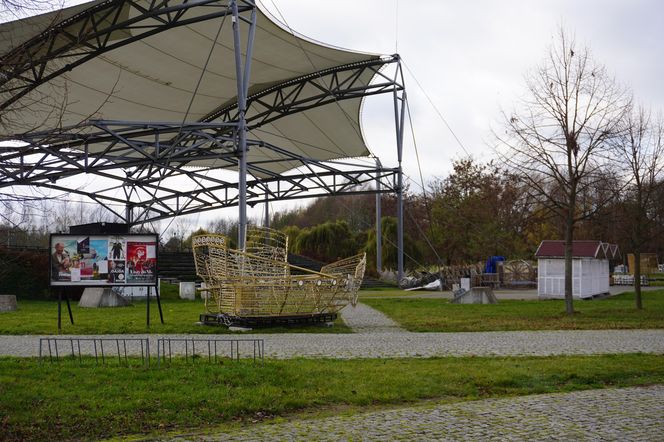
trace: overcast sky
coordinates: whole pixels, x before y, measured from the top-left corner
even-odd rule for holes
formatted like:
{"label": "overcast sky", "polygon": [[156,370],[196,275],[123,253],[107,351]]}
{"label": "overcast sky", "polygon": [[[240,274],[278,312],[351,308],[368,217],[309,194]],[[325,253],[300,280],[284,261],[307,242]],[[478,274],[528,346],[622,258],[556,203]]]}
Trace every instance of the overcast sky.
{"label": "overcast sky", "polygon": [[[290,28],[308,37],[331,45],[362,51],[385,54],[399,53],[405,65],[406,84],[425,181],[448,174],[452,161],[467,155],[426,99],[427,94],[470,154],[481,161],[491,157],[492,129],[499,130],[502,126],[500,109],[509,110],[524,91],[524,74],[541,61],[560,24],[574,34],[578,43],[590,47],[595,59],[606,66],[618,81],[632,88],[637,100],[651,107],[656,112],[664,111],[664,50],[664,2],[657,0],[471,0],[464,1],[405,0],[261,0],[262,5],[276,17],[283,17]],[[389,166],[397,165],[391,97],[369,97],[364,105],[363,126],[369,148]],[[406,132],[404,172],[419,182],[417,165],[410,133]],[[235,217],[237,209],[228,209],[221,216]],[[251,213],[257,217],[259,209]]]}
{"label": "overcast sky", "polygon": [[[341,0],[333,1],[262,0],[262,4],[278,17],[282,14],[290,27],[311,38],[350,49],[388,54],[399,52],[406,66],[406,83],[425,180],[434,176],[444,176],[449,172],[452,160],[466,155],[427,100],[424,92],[429,96],[470,154],[479,159],[486,159],[491,153],[491,128],[498,130],[502,127],[500,109],[509,110],[524,91],[524,74],[540,63],[560,24],[574,34],[578,43],[589,47],[597,61],[605,65],[618,81],[632,88],[636,98],[658,111],[664,111],[664,3],[660,0],[471,0],[464,1],[422,0],[415,1],[379,0]],[[389,102],[369,97],[365,105],[363,126],[369,147],[389,164],[395,161],[395,146],[392,132],[393,120]],[[418,175],[412,144],[407,133],[405,171],[415,179]],[[423,87],[423,92],[409,73],[408,68]]]}

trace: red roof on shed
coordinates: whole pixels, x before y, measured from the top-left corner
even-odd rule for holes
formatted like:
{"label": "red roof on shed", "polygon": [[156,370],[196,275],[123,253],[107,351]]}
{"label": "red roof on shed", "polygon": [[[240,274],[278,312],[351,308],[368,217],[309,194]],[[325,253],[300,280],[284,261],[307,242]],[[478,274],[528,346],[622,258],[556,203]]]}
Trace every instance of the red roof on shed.
{"label": "red roof on shed", "polygon": [[[612,259],[620,255],[617,245],[606,243],[596,240],[581,240],[579,241],[573,241],[572,254],[572,258],[583,258]],[[558,257],[563,258],[565,254],[565,242],[561,240],[546,240],[542,241],[535,254],[535,258],[552,257]]]}

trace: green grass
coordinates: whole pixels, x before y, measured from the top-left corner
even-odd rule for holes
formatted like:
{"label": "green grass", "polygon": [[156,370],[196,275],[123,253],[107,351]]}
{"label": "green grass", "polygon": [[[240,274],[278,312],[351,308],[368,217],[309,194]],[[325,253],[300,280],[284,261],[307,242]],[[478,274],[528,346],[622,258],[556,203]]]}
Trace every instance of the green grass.
{"label": "green grass", "polygon": [[359,293],[359,299],[361,300],[366,298],[381,297],[405,297],[417,295],[428,292],[416,291],[407,291],[396,288],[374,288],[376,289],[361,290]]}
{"label": "green grass", "polygon": [[326,360],[300,359],[281,361],[269,360],[262,366],[245,363],[178,365],[158,369],[80,366],[72,360],[41,364],[35,359],[0,358],[0,432],[2,440],[36,440],[92,439],[171,431],[186,432],[244,424],[265,418],[282,416],[297,417],[305,413],[356,412],[370,407],[409,404],[423,400],[441,402],[598,388],[657,384],[664,383],[664,355],[631,354],[624,355],[508,358],[452,358],[361,360]]}
{"label": "green grass", "polygon": [[421,332],[454,332],[516,330],[603,329],[631,329],[664,328],[664,290],[642,292],[644,308],[641,312],[635,309],[634,294],[630,292],[606,299],[574,302],[575,314],[570,318],[565,312],[564,300],[532,301],[501,300],[496,305],[469,305],[453,304],[443,299],[379,299],[364,298],[362,302],[385,313],[407,330]]}
{"label": "green grass", "polygon": [[[151,318],[149,331],[146,327],[146,301],[136,301],[131,306],[115,308],[79,308],[76,301],[71,303],[75,325],[70,324],[65,301],[62,305],[62,334],[106,334],[151,333],[198,333],[205,334],[230,333],[226,327],[198,325],[199,315],[205,312],[204,302],[199,299],[195,301],[180,300],[177,294],[178,286],[162,283],[161,300],[165,324],[160,323],[156,300],[152,296],[150,308]],[[0,313],[0,334],[6,335],[39,334],[57,334],[57,301],[44,301],[26,300],[18,298],[18,311]],[[329,333],[348,333],[352,331],[339,318],[333,327],[310,326],[306,327],[277,327],[253,330],[260,333],[298,332]]]}

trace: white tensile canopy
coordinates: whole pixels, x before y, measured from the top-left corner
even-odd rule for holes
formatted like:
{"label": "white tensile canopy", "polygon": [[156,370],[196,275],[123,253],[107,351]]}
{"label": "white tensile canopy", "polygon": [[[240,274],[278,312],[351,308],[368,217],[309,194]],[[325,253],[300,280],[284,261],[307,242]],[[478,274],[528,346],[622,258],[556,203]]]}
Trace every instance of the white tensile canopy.
{"label": "white tensile canopy", "polygon": [[[0,127],[2,138],[21,138],[22,134],[75,125],[90,119],[152,122],[215,121],[215,111],[234,105],[238,101],[231,16],[225,15],[172,28],[102,53],[40,84],[3,111],[11,113],[11,118],[5,118]],[[366,156],[369,152],[362,135],[360,121],[362,98],[358,97],[304,110],[253,128],[247,137],[276,145],[296,155],[319,160]],[[379,55],[354,52],[323,45],[294,34],[258,9],[249,85],[249,97],[284,82],[343,65],[380,59]],[[61,10],[0,25],[0,57],[6,57],[22,45],[43,39],[53,26],[60,26],[74,36],[80,35],[81,27],[92,25],[78,20],[79,15],[118,1],[98,0]],[[264,170],[279,174],[299,165],[288,161],[274,162],[275,153],[253,148],[249,153],[248,163],[264,163]],[[52,61],[51,68],[68,64],[81,57],[82,43]],[[127,20],[140,13],[140,7],[152,4],[146,0],[137,0],[118,10]],[[210,13],[204,5],[185,9],[180,21]],[[13,78],[0,91],[2,103],[15,92],[11,84],[22,85],[22,78]],[[129,38],[135,30],[121,29],[99,37],[120,40]],[[360,85],[368,86],[376,72],[365,71],[353,81]],[[247,120],[265,110],[258,101],[248,108]],[[298,93],[304,95],[321,93],[313,81]],[[102,23],[114,18],[101,9],[94,19]],[[89,145],[90,154],[101,151],[105,146]],[[70,43],[65,35],[55,40],[54,45]],[[248,26],[241,28],[241,41],[246,43]],[[356,72],[340,73],[340,81]],[[33,50],[36,60],[45,48]]]}
{"label": "white tensile canopy", "polygon": [[[239,245],[243,245],[247,205],[307,197],[360,193],[397,193],[398,249],[403,250],[403,186],[401,169],[406,97],[398,54],[387,56],[349,51],[324,45],[299,36],[258,8],[253,0],[97,0],[69,8],[0,25],[0,188],[35,187],[88,197],[131,226],[235,205],[239,206]],[[370,152],[362,135],[360,117],[363,97],[386,93],[393,96],[398,167],[385,167],[378,161],[365,161]],[[398,271],[403,276],[403,253],[398,253]],[[73,183],[81,174],[88,177],[86,184]],[[364,157],[363,161],[331,161]],[[382,69],[388,65],[394,66],[393,72]]]}

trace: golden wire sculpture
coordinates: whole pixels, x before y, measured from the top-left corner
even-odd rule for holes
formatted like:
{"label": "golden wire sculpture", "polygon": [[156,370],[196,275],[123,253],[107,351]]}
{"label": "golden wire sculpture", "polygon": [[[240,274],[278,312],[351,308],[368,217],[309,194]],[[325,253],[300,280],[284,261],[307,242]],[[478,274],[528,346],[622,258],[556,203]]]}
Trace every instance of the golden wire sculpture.
{"label": "golden wire sculpture", "polygon": [[246,251],[235,250],[228,247],[228,239],[223,235],[213,234],[199,235],[191,238],[197,274],[207,284],[204,290],[212,295],[206,298],[206,308],[209,313],[221,314],[233,317],[248,318],[296,316],[336,313],[348,304],[355,305],[366,266],[366,254],[360,254],[325,266],[318,272],[292,265],[287,262],[287,237],[281,232],[266,228],[252,228],[247,231]]}

